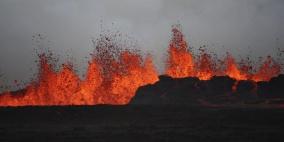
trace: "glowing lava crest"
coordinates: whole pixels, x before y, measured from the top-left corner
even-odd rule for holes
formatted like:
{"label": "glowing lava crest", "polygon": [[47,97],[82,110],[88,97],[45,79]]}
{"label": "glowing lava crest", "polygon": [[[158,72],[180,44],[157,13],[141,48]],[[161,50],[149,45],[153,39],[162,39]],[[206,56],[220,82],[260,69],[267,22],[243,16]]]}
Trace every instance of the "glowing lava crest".
{"label": "glowing lava crest", "polygon": [[[80,79],[75,73],[71,64],[64,64],[59,71],[55,71],[54,66],[48,62],[50,58],[44,53],[39,56],[40,61],[38,79],[27,86],[24,90],[13,92],[5,92],[0,95],[0,106],[15,106],[38,105],[84,105],[107,104],[121,105],[129,103],[130,99],[134,96],[137,89],[141,86],[155,83],[158,79],[158,74],[154,66],[150,53],[144,59],[136,50],[123,49],[116,45],[115,39],[102,36],[97,41],[94,54],[89,62],[87,70],[84,79]],[[168,49],[168,55],[165,73],[174,78],[197,77],[201,80],[208,80],[214,76],[228,76],[237,80],[267,81],[279,74],[281,70],[280,65],[273,61],[272,57],[268,57],[259,68],[259,70],[253,73],[245,69],[245,66],[241,67],[237,64],[234,58],[229,53],[222,64],[218,65],[204,49],[198,57],[192,54],[188,45],[181,31],[178,27],[173,27],[172,32],[172,37]],[[226,67],[221,68],[222,65]]]}

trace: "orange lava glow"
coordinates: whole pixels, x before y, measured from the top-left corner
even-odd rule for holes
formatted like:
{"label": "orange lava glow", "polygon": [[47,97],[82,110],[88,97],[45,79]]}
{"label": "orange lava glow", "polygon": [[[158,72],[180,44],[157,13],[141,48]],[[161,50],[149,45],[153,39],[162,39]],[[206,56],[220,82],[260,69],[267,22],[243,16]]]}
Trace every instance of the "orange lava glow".
{"label": "orange lava glow", "polygon": [[195,72],[194,71],[194,62],[192,54],[189,51],[187,43],[183,35],[180,31],[179,29],[175,28],[172,29],[173,36],[169,46],[168,53],[168,59],[167,63],[166,74],[172,77],[177,78],[189,77],[194,76]]}
{"label": "orange lava glow", "polygon": [[201,58],[200,59],[196,64],[197,68],[196,66],[197,71],[196,76],[201,80],[208,80],[214,75],[214,71],[215,72],[213,67],[214,67],[213,63],[211,59],[211,56],[210,55],[205,53],[205,51],[201,51],[204,53],[201,54]]}
{"label": "orange lava glow", "polygon": [[[35,105],[39,106],[46,105],[86,105],[107,104],[120,105],[127,104],[134,95],[136,90],[141,86],[154,83],[158,80],[158,75],[152,61],[152,57],[149,55],[143,58],[137,53],[125,50],[119,52],[119,56],[109,55],[107,53],[99,54],[93,57],[92,61],[90,61],[86,72],[85,79],[81,80],[74,72],[71,65],[65,64],[62,67],[57,73],[52,65],[48,63],[48,58],[43,53],[40,57],[40,68],[38,80],[37,82],[33,82],[22,91],[12,92],[14,93],[9,92],[3,93],[0,97],[0,106],[20,106]],[[107,55],[108,60],[103,59]]]}
{"label": "orange lava glow", "polygon": [[[40,62],[39,67],[39,71],[37,80],[30,83],[22,90],[14,92],[5,92],[0,95],[0,106],[22,106],[35,105],[39,106],[48,105],[87,105],[106,104],[121,105],[129,103],[130,99],[134,96],[137,89],[141,86],[155,83],[158,79],[158,74],[153,63],[152,56],[149,54],[143,57],[137,52],[132,50],[118,48],[110,38],[101,37],[95,49],[95,52],[88,64],[88,67],[83,79],[78,76],[73,69],[72,65],[68,64],[63,64],[60,70],[56,71],[54,66],[49,62],[49,57],[44,54],[39,55]],[[203,49],[200,56],[194,56],[189,47],[181,30],[177,27],[173,27],[172,32],[172,37],[168,49],[168,57],[166,63],[165,74],[174,78],[197,77],[201,80],[208,80],[214,76],[228,76],[237,80],[269,81],[273,77],[277,76],[281,71],[280,65],[275,62],[272,57],[268,57],[259,68],[256,72],[252,72],[242,69],[235,60],[232,55],[228,54],[221,66],[217,64]],[[225,67],[221,68],[222,65]]]}
{"label": "orange lava glow", "polygon": [[228,54],[225,60],[226,69],[225,70],[225,75],[226,75],[237,80],[247,80],[248,78],[246,73],[241,71],[238,66],[237,63],[236,63],[234,58],[229,54]]}
{"label": "orange lava glow", "polygon": [[268,56],[261,66],[260,67],[258,71],[259,72],[257,72],[253,75],[252,80],[257,81],[269,81],[272,77],[276,77],[277,75],[281,73],[281,66],[277,63],[274,61],[273,61],[272,57]]}
{"label": "orange lava glow", "polygon": [[192,53],[190,52],[188,44],[185,40],[184,36],[178,27],[174,27],[172,31],[172,39],[169,44],[168,57],[166,69],[166,74],[174,78],[193,77],[197,77],[201,80],[208,80],[214,76],[228,76],[237,80],[252,80],[256,82],[263,81],[269,81],[273,77],[275,77],[280,74],[281,70],[281,66],[272,59],[272,57],[268,56],[261,66],[256,72],[252,72],[248,70],[246,66],[240,66],[235,60],[232,55],[231,56],[228,52],[227,56],[222,63],[224,63],[225,67],[224,69],[220,68],[217,71],[217,63],[213,60],[211,58],[210,54],[207,54],[203,49],[199,58],[194,58]]}

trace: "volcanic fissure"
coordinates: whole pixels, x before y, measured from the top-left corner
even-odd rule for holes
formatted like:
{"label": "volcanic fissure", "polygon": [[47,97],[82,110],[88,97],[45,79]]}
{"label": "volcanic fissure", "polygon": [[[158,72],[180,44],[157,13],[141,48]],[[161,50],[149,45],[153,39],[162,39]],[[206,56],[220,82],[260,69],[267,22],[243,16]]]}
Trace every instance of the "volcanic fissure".
{"label": "volcanic fissure", "polygon": [[[153,84],[159,80],[159,75],[156,70],[150,53],[144,57],[135,50],[121,48],[115,44],[114,37],[100,36],[95,45],[95,51],[92,55],[92,59],[89,61],[87,70],[84,79],[80,79],[73,69],[72,65],[68,63],[63,64],[60,70],[56,71],[53,64],[51,63],[49,54],[43,53],[39,55],[39,71],[37,80],[30,83],[23,89],[18,91],[9,91],[3,92],[0,96],[0,106],[25,106],[34,105],[38,106],[55,105],[89,105],[104,104],[121,105],[128,104],[135,95],[138,88],[149,84]],[[205,49],[201,49],[200,55],[194,56],[189,47],[181,30],[177,27],[172,27],[172,38],[169,44],[165,70],[165,74],[173,78],[178,78],[195,77],[202,81],[210,80],[215,76],[227,76],[235,80],[232,90],[236,90],[235,86],[237,86],[239,81],[244,80],[249,80],[253,82],[268,81],[272,78],[278,76],[281,72],[281,64],[275,61],[272,57],[268,56],[256,71],[252,71],[254,67],[248,64],[238,64],[230,53],[221,61],[216,61],[211,55],[207,53]]]}

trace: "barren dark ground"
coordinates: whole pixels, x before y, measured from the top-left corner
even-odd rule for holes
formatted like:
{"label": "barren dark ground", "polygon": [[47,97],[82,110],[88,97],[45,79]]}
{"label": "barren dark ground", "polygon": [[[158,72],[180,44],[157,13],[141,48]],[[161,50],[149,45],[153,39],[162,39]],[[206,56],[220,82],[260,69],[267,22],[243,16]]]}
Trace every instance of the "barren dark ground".
{"label": "barren dark ground", "polygon": [[203,141],[224,141],[245,142],[256,141],[260,142],[269,141],[278,141],[283,140],[284,130],[284,109],[268,108],[209,108],[193,106],[152,106],[114,106],[72,107],[31,107],[9,108],[0,108],[0,142],[21,141],[79,141],[137,141]]}
{"label": "barren dark ground", "polygon": [[[166,76],[160,76],[160,80],[152,85],[147,85],[139,88],[128,106],[78,106],[38,107],[0,107],[0,142],[20,141],[39,142],[50,141],[54,142],[59,141],[77,141],[81,142],[88,141],[136,141],[134,142],[151,141],[187,141],[202,142],[206,141],[247,142],[253,142],[282,141],[284,134],[284,102],[282,85],[284,81],[284,76],[281,75],[268,82],[262,82],[256,83],[249,81],[240,81],[235,92],[232,91],[233,79],[226,77],[215,77],[209,81],[201,81],[195,78],[174,79]],[[257,84],[257,91],[254,89]]]}

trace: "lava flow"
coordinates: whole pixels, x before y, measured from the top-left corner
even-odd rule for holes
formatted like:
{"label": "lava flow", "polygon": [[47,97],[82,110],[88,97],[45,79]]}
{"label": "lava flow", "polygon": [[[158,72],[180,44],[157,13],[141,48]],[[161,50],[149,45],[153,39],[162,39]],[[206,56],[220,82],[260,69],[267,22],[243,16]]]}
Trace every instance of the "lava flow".
{"label": "lava flow", "polygon": [[[124,49],[115,44],[115,38],[102,36],[96,42],[95,51],[89,63],[84,79],[80,79],[78,75],[74,72],[72,65],[67,63],[62,65],[61,69],[57,72],[54,68],[54,65],[49,62],[50,56],[43,54],[39,55],[40,62],[39,67],[39,71],[37,81],[33,81],[22,90],[14,92],[5,92],[0,95],[0,106],[20,106],[35,105],[39,106],[52,105],[87,105],[106,104],[121,105],[129,103],[130,99],[134,96],[137,89],[141,86],[155,83],[158,79],[158,74],[155,68],[150,54],[143,58],[136,50]],[[252,72],[249,66],[240,66],[229,53],[223,63],[217,64],[204,49],[199,56],[194,56],[189,47],[181,31],[178,27],[173,27],[172,32],[172,39],[170,42],[168,50],[168,56],[165,73],[174,78],[197,77],[201,80],[208,80],[215,76],[228,76],[237,80],[269,81],[273,77],[279,75],[281,71],[281,66],[270,57],[267,58],[256,72]]]}

